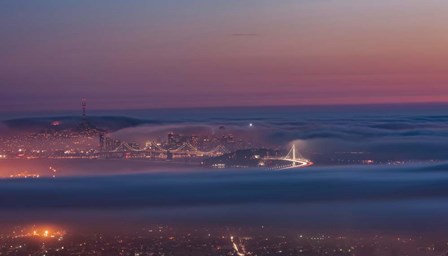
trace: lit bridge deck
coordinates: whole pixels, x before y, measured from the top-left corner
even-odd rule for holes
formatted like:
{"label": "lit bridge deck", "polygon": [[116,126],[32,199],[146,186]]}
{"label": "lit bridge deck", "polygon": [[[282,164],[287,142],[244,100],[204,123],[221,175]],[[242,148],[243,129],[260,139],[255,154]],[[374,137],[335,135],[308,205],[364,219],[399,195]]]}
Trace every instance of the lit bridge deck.
{"label": "lit bridge deck", "polygon": [[295,145],[294,144],[288,153],[285,157],[267,157],[263,158],[264,160],[279,161],[283,161],[290,162],[290,164],[282,166],[273,169],[283,170],[295,168],[300,168],[307,167],[313,165],[313,162],[305,158],[301,155],[297,153]]}

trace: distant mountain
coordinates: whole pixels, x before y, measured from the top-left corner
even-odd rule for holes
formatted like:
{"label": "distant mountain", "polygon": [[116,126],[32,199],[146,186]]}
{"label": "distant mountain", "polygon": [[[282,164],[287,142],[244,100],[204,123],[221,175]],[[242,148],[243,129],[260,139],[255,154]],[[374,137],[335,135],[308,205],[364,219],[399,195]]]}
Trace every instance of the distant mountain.
{"label": "distant mountain", "polygon": [[94,127],[111,132],[130,127],[133,127],[144,124],[150,124],[155,122],[150,120],[145,120],[121,116],[95,116],[87,117],[85,121],[82,117],[70,116],[60,116],[56,117],[42,117],[24,118],[5,120],[3,122],[7,127],[16,131],[27,132],[35,132],[51,128],[60,130],[73,129],[79,128],[80,124],[87,122]]}

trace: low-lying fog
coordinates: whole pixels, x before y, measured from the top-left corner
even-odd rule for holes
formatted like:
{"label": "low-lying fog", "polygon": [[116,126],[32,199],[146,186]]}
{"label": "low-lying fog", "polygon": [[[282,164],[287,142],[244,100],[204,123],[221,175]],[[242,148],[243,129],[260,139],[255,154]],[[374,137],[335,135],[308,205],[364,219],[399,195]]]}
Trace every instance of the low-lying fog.
{"label": "low-lying fog", "polygon": [[281,227],[316,229],[403,230],[434,232],[448,228],[448,221],[445,217],[448,211],[448,163],[438,164],[417,164],[405,166],[364,166],[316,167],[277,172],[256,169],[220,170],[180,171],[138,174],[52,178],[28,180],[0,180],[0,218],[4,223],[41,222],[74,223],[81,222],[107,225],[107,220],[113,219],[119,223],[139,224],[156,222],[207,225],[223,224],[228,225],[271,225]]}

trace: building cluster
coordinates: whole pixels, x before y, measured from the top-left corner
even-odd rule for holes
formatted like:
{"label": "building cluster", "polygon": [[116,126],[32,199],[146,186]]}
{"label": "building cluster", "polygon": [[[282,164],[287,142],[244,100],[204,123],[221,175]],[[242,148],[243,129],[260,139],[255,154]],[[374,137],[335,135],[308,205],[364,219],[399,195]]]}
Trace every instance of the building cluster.
{"label": "building cluster", "polygon": [[98,143],[96,138],[80,136],[76,134],[72,134],[68,136],[61,137],[57,136],[45,137],[32,135],[28,136],[17,136],[5,138],[0,138],[0,158],[71,158],[92,157]]}
{"label": "building cluster", "polygon": [[134,142],[128,142],[113,138],[104,135],[100,135],[100,147],[99,156],[103,158],[140,158],[163,159],[171,160],[175,158],[198,158],[218,156],[229,152],[243,148],[249,148],[253,145],[248,141],[241,139],[236,139],[232,134],[224,135],[187,135],[170,132],[165,139],[147,140],[144,145]]}
{"label": "building cluster", "polygon": [[0,136],[0,158],[89,158],[93,157],[98,148],[98,136],[106,131],[97,128],[84,119],[78,126],[71,128],[62,128],[58,122],[52,122],[48,128],[38,132],[30,134],[26,134],[11,136]]}

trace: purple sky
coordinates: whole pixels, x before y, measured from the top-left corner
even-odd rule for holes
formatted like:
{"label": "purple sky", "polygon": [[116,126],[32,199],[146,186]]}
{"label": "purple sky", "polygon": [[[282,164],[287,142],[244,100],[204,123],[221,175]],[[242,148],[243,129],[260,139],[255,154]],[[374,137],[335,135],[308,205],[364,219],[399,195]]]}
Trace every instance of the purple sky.
{"label": "purple sky", "polygon": [[88,98],[90,107],[99,109],[263,105],[335,104],[403,102],[443,102],[448,100],[448,47],[448,27],[445,20],[448,15],[448,2],[435,0],[379,0],[375,1],[341,0],[318,1],[304,0],[231,0],[218,2],[201,0],[105,1],[70,0],[66,1],[54,0],[29,1],[23,0],[5,0],[0,2],[0,105],[5,111],[63,109],[79,108],[80,98]]}

